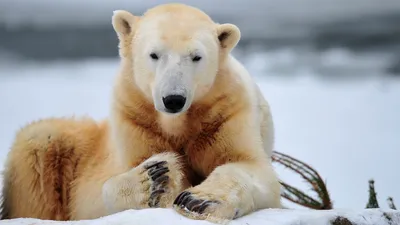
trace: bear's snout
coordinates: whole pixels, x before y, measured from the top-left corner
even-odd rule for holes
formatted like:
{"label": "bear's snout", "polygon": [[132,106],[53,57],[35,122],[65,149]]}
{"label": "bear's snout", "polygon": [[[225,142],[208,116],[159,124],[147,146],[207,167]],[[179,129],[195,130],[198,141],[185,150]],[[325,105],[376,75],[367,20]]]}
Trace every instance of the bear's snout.
{"label": "bear's snout", "polygon": [[162,98],[163,102],[165,107],[169,113],[175,113],[180,112],[183,108],[186,102],[186,97],[185,97],[181,95],[169,95],[167,96]]}

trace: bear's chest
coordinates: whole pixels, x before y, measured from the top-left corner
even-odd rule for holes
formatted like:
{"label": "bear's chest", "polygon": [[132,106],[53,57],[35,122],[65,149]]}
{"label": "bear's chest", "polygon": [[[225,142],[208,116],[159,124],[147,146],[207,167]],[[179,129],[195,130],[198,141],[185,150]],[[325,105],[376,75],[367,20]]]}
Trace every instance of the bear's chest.
{"label": "bear's chest", "polygon": [[218,149],[215,149],[219,146],[217,142],[216,135],[215,131],[211,132],[208,130],[202,130],[199,132],[193,133],[186,139],[179,141],[175,141],[172,145],[179,143],[179,145],[175,145],[172,149],[181,156],[181,158],[189,172],[189,177],[192,176],[194,180],[201,180],[208,176],[221,160],[222,155]]}
{"label": "bear's chest", "polygon": [[185,150],[182,147],[178,152],[181,157],[181,161],[183,164],[183,171],[186,177],[192,186],[195,186],[201,183],[206,177],[205,175],[201,173],[201,170],[199,170],[199,166],[196,164],[191,163],[191,159],[190,155],[186,154]]}
{"label": "bear's chest", "polygon": [[202,114],[191,115],[189,114],[181,120],[177,119],[171,121],[165,120],[160,122],[160,129],[166,140],[170,150],[178,153],[184,162],[186,167],[198,176],[201,177],[207,177],[215,167],[219,165],[224,160],[220,160],[225,156],[221,156],[221,151],[217,148],[220,146],[221,134],[220,130],[226,119],[220,115]]}

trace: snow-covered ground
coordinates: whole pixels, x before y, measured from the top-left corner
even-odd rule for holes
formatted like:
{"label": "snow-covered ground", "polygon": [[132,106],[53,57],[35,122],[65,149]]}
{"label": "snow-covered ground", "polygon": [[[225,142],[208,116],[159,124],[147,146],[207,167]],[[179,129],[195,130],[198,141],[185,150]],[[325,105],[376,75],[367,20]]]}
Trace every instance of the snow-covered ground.
{"label": "snow-covered ground", "polygon": [[[400,206],[399,160],[400,156],[400,80],[387,76],[380,76],[380,55],[375,58],[357,56],[341,53],[320,55],[318,63],[314,62],[314,67],[296,64],[296,56],[285,50],[283,52],[252,54],[240,57],[251,72],[271,105],[276,129],[276,150],[289,154],[307,162],[317,169],[326,181],[336,208],[363,209],[368,199],[368,179],[375,178],[379,201],[382,208],[387,209],[386,198],[391,195]],[[89,115],[97,119],[107,117],[113,79],[118,67],[118,59],[93,59],[80,62],[71,62],[61,61],[49,63],[5,62],[0,63],[0,159],[2,163],[12,142],[15,132],[22,126],[32,120],[52,116]],[[329,64],[339,68],[338,72],[343,74],[347,72],[364,74],[355,79],[319,79],[320,68]],[[277,170],[282,179],[307,191],[308,187],[295,175],[277,166]]]}
{"label": "snow-covered ground", "polygon": [[[348,218],[353,224],[360,225],[394,225],[400,223],[400,211],[375,209],[359,210],[333,210],[325,211],[303,210],[275,210],[267,209],[258,211],[230,222],[229,225],[298,225],[302,224],[313,225],[332,225],[332,221],[336,221],[339,216]],[[32,219],[17,219],[0,222],[3,225],[89,225],[123,225],[127,224],[144,225],[162,224],[165,225],[211,225],[216,224],[207,221],[197,220],[191,220],[180,215],[171,209],[147,209],[143,210],[129,210],[93,220],[69,221],[63,222]],[[383,213],[390,217],[390,221],[386,220]],[[349,224],[347,223],[335,223],[338,224]]]}

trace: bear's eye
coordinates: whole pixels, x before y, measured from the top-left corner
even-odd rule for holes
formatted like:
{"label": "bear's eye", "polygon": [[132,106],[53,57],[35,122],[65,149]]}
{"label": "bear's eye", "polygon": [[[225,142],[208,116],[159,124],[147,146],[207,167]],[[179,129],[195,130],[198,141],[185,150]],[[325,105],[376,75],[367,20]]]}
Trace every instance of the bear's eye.
{"label": "bear's eye", "polygon": [[194,56],[192,59],[193,62],[196,62],[200,61],[202,57],[200,56]]}
{"label": "bear's eye", "polygon": [[152,59],[157,60],[159,59],[158,55],[154,53],[151,53],[150,56]]}

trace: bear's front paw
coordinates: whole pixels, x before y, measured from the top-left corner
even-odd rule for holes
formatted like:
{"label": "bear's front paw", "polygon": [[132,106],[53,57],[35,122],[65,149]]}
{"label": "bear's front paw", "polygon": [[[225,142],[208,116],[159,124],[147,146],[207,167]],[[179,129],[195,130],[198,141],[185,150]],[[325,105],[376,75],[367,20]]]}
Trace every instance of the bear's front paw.
{"label": "bear's front paw", "polygon": [[172,153],[161,153],[153,156],[127,172],[111,178],[104,183],[102,193],[103,200],[109,214],[128,209],[138,209],[160,207],[164,208],[172,206],[173,201],[177,195],[187,187],[183,183],[185,180],[183,172],[181,170],[181,166],[176,155]]}
{"label": "bear's front paw", "polygon": [[155,155],[150,158],[142,163],[136,168],[140,171],[141,183],[143,188],[143,194],[146,196],[142,199],[147,202],[142,202],[148,207],[170,207],[175,197],[184,189],[183,185],[184,177],[181,167],[176,155],[172,153],[164,153]]}
{"label": "bear's front paw", "polygon": [[144,169],[146,169],[142,172],[147,172],[147,179],[141,181],[142,183],[145,182],[149,182],[149,189],[150,191],[148,201],[148,206],[151,207],[158,207],[159,205],[160,199],[162,195],[168,192],[169,187],[168,186],[170,177],[166,174],[170,171],[167,165],[167,161],[154,161],[152,162],[148,162],[150,163],[144,165]]}
{"label": "bear's front paw", "polygon": [[230,191],[224,193],[224,192],[216,188],[202,189],[201,185],[196,187],[188,189],[179,194],[175,200],[173,204],[175,209],[181,214],[190,218],[197,219],[204,219],[219,223],[224,220],[231,220],[239,217],[242,213],[239,207],[239,196],[232,196]]}

